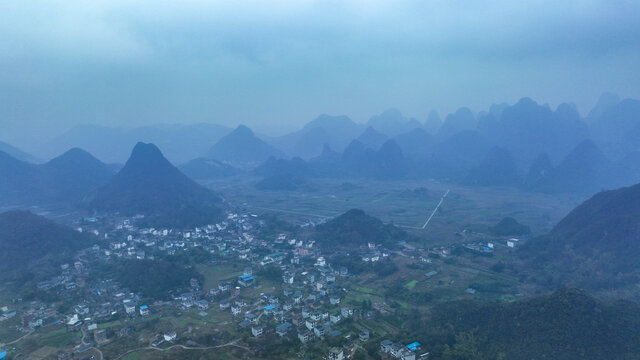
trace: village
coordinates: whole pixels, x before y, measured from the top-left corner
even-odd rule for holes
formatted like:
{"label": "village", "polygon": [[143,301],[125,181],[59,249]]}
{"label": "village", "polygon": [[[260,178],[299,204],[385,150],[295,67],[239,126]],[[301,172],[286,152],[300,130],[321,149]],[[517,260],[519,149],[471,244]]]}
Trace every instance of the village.
{"label": "village", "polygon": [[[353,358],[358,350],[372,349],[371,339],[378,339],[374,347],[382,358],[409,360],[429,358],[429,351],[414,340],[405,344],[394,338],[382,338],[364,325],[363,320],[370,320],[390,312],[389,304],[383,301],[361,302],[347,296],[351,291],[348,284],[352,275],[347,267],[333,264],[312,239],[299,240],[286,233],[277,233],[264,237],[259,235],[265,224],[257,215],[249,213],[228,213],[225,220],[216,224],[185,230],[134,227],[136,219],[110,219],[86,218],[78,222],[77,231],[90,233],[105,241],[77,253],[73,262],[60,264],[58,274],[36,284],[38,293],[51,295],[55,302],[49,303],[40,300],[26,301],[17,297],[1,308],[0,324],[17,319],[15,327],[27,337],[41,328],[49,328],[75,335],[68,344],[60,343],[55,355],[60,359],[83,358],[107,358],[100,349],[108,348],[110,343],[126,337],[140,337],[140,324],[172,314],[191,314],[206,319],[212,316],[227,319],[216,324],[234,328],[232,333],[243,336],[231,343],[238,346],[245,339],[271,338],[294,341],[299,344],[297,356],[303,356],[311,347],[317,356],[333,360]],[[124,287],[112,278],[100,276],[100,266],[121,259],[152,261],[161,256],[174,256],[192,249],[216,255],[207,266],[214,271],[218,266],[232,271],[213,282],[191,278],[188,285],[170,290],[170,300],[153,299]],[[418,252],[409,245],[402,251],[386,249],[379,244],[370,243],[348,255],[363,263],[390,262],[391,258],[403,256],[415,263],[430,263],[437,258],[451,256],[452,248],[442,247],[430,249],[428,253]],[[183,333],[193,333],[192,326],[151,328],[145,324],[144,347],[162,350],[180,344],[185,347],[207,349]],[[463,248],[468,251],[490,254],[496,246],[515,247],[518,239],[510,239],[500,244],[481,242],[465,244]],[[19,346],[4,344],[12,352],[20,352]],[[437,270],[423,274],[427,279],[437,275]],[[244,346],[250,352],[261,347]],[[465,293],[473,294],[476,290],[468,288]]]}

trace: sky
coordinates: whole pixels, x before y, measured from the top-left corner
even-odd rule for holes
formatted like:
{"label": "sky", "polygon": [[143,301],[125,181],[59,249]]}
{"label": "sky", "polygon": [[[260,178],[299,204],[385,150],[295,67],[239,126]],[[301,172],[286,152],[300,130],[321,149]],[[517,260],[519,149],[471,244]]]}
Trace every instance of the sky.
{"label": "sky", "polygon": [[551,1],[365,0],[320,1],[302,0],[165,1],[127,0],[73,0],[57,1],[9,0],[0,2],[0,139],[16,143],[43,141],[81,123],[131,127],[159,123],[186,123],[209,122],[232,126],[242,123],[270,136],[298,128],[320,114],[347,115],[360,123],[390,107],[398,107],[404,114],[422,121],[433,108],[443,116],[464,105],[477,112],[486,109],[493,103],[513,103],[526,96],[554,107],[563,102],[572,102],[585,115],[603,92],[614,92],[623,97],[640,98],[640,36],[640,1],[610,0]]}

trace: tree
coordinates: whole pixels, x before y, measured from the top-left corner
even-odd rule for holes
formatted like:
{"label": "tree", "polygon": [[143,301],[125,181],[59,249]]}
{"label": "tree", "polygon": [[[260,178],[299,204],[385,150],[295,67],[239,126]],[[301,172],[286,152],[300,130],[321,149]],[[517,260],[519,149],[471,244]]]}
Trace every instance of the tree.
{"label": "tree", "polygon": [[446,360],[482,360],[486,357],[478,350],[478,341],[474,333],[475,332],[463,332],[455,335],[455,344],[451,347],[447,346],[443,354],[443,358]]}

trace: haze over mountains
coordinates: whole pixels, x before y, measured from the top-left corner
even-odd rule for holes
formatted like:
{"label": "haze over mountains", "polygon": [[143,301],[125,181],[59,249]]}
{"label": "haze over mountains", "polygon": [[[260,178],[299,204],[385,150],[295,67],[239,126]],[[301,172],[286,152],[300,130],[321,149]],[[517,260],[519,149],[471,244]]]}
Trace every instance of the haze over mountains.
{"label": "haze over mountains", "polygon": [[[388,181],[435,179],[468,187],[494,187],[553,194],[570,193],[585,197],[598,193],[573,210],[548,233],[529,240],[513,254],[520,262],[507,265],[523,280],[547,290],[565,286],[582,288],[602,296],[632,294],[640,279],[640,242],[640,184],[602,192],[598,192],[640,182],[640,137],[631,136],[640,124],[633,101],[616,102],[609,95],[583,120],[571,105],[562,104],[555,111],[526,98],[513,105],[494,105],[488,112],[475,115],[465,108],[449,115],[435,132],[436,116],[432,114],[429,128],[393,109],[372,118],[366,125],[357,124],[345,117],[322,116],[300,131],[280,138],[264,138],[243,125],[228,131],[204,150],[203,143],[190,145],[184,154],[200,154],[176,168],[155,144],[138,142],[118,172],[86,151],[75,147],[43,164],[15,147],[5,146],[6,152],[0,151],[0,200],[4,204],[38,205],[59,202],[91,214],[135,217],[137,226],[152,227],[190,228],[218,222],[227,206],[217,194],[196,182],[246,175],[259,191],[304,191],[318,178]],[[552,359],[561,343],[570,342],[575,346],[561,350],[570,358],[590,351],[596,359],[608,353],[613,342],[624,348],[616,356],[639,352],[635,330],[640,320],[637,304],[602,302],[579,290],[563,289],[553,294],[507,303],[491,304],[460,301],[438,304],[429,326],[431,340],[442,343],[442,337],[459,337],[471,331],[481,336],[473,344],[484,353],[527,359],[541,354]],[[52,254],[61,262],[67,253],[85,248],[98,240],[27,212],[15,211],[0,214],[0,270],[21,270],[48,260]],[[399,242],[410,242],[414,234],[366,214],[363,210],[353,209],[308,230],[320,250],[344,252],[381,247],[397,248]],[[169,298],[163,286],[181,287],[202,276],[192,267],[148,259],[143,261],[126,260],[110,270],[116,280],[135,290],[161,298]],[[501,238],[530,235],[531,229],[508,216],[493,226],[486,226],[486,234]],[[382,278],[398,271],[397,266],[380,263],[370,266],[376,275]],[[401,196],[431,200],[439,196],[424,188],[405,192]],[[147,276],[163,272],[151,282],[127,275],[132,271]],[[615,126],[628,128],[624,142],[606,141],[622,135]],[[598,136],[589,136],[593,128],[606,129]],[[360,261],[345,255],[343,261]],[[445,354],[464,350],[444,349]],[[616,318],[617,312],[625,312],[625,317]],[[526,325],[513,325],[513,318]],[[284,151],[274,144],[288,145]],[[350,191],[349,183],[340,188]]]}
{"label": "haze over mountains", "polygon": [[256,136],[252,130],[241,124],[234,130],[220,139],[207,153],[207,157],[214,159],[242,165],[257,165],[271,157],[283,158],[285,154]]}
{"label": "haze over mountains", "polygon": [[[44,164],[35,164],[22,161],[0,151],[0,200],[3,206],[11,205],[18,206],[64,204],[72,208],[83,208],[94,211],[116,213],[129,216],[138,215],[145,215],[151,222],[160,220],[178,226],[208,223],[219,215],[220,211],[216,205],[221,200],[213,192],[201,186],[181,172],[167,160],[156,146],[152,144],[139,143],[134,147],[129,159],[123,168],[116,173],[111,167],[101,162],[82,149],[74,148]],[[200,175],[207,177],[217,175],[226,176],[240,172],[228,165],[210,160],[201,160],[202,164],[209,167],[208,172]],[[192,168],[186,165],[187,170]]]}
{"label": "haze over mountains", "polygon": [[[284,159],[299,157],[298,166],[305,167],[309,177],[369,177],[379,179],[420,179],[431,178],[477,186],[510,186],[538,192],[592,194],[600,190],[633,184],[640,179],[640,102],[632,99],[621,100],[613,94],[605,94],[587,116],[581,117],[571,104],[561,104],[555,110],[525,97],[513,105],[505,104],[493,105],[486,111],[475,114],[467,108],[461,108],[441,120],[437,113],[432,111],[424,122],[404,116],[398,109],[390,109],[372,117],[366,124],[359,124],[344,116],[322,115],[306,124],[301,130],[278,137],[264,137],[241,125],[234,130],[211,124],[151,126],[127,130],[89,125],[77,127],[41,147],[37,155],[45,159],[53,152],[61,153],[72,146],[79,146],[106,163],[124,162],[132,145],[147,138],[164,151],[171,161],[182,167],[191,177],[204,180],[236,175],[265,163],[269,158]],[[0,144],[15,159],[33,163],[35,158],[10,145]],[[16,174],[33,172],[33,166],[26,164],[14,164]]]}
{"label": "haze over mountains", "polygon": [[0,152],[0,198],[3,202],[18,203],[27,201],[37,203],[57,202],[74,203],[79,202],[88,193],[106,182],[115,173],[112,169],[85,151],[77,148],[73,148],[46,163],[39,165],[15,159],[6,153]]}
{"label": "haze over mountains", "polygon": [[6,153],[15,158],[22,161],[31,162],[37,162],[37,159],[31,155],[25,152],[10,144],[0,141],[0,151]]}
{"label": "haze over mountains", "polygon": [[65,151],[72,147],[82,148],[107,163],[124,163],[128,157],[131,149],[137,142],[146,142],[153,143],[162,148],[168,154],[168,158],[173,162],[180,164],[201,156],[210,148],[213,143],[232,130],[217,124],[201,123],[190,125],[165,125],[147,126],[130,129],[118,128],[95,125],[81,125],[73,128],[63,134],[40,146],[36,150],[36,154],[45,159]]}

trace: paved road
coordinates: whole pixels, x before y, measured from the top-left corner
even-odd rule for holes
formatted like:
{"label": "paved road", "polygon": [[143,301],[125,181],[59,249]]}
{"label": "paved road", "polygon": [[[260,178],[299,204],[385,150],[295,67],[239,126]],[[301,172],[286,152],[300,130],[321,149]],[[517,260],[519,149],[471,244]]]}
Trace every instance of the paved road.
{"label": "paved road", "polygon": [[450,190],[447,190],[444,194],[435,208],[431,214],[422,227],[422,229],[425,229],[437,211],[442,204],[447,195],[449,194]]}

